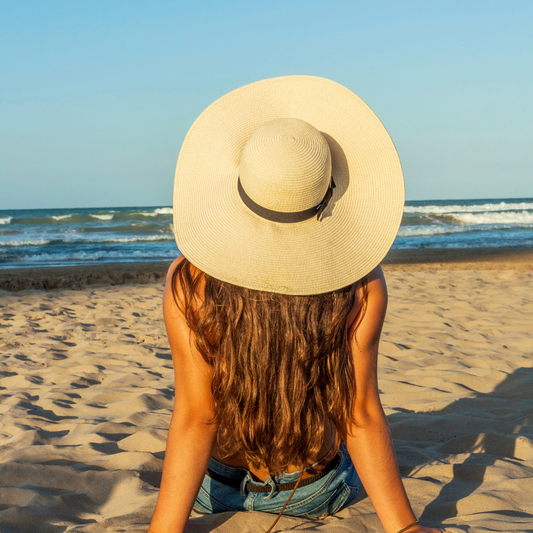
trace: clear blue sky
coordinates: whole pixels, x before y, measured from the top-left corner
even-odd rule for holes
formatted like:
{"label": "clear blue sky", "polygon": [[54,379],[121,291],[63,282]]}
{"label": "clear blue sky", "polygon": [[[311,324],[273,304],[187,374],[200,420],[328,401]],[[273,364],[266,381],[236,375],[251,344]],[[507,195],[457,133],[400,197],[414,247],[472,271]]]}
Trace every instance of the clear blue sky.
{"label": "clear blue sky", "polygon": [[215,99],[240,86],[265,78],[296,73],[327,77],[344,84],[366,101],[387,127],[399,151],[405,173],[407,199],[533,197],[533,0],[486,0],[359,0],[179,1],[93,0],[45,1],[0,1],[0,209],[105,206],[170,205],[175,165],[182,140],[197,115]]}

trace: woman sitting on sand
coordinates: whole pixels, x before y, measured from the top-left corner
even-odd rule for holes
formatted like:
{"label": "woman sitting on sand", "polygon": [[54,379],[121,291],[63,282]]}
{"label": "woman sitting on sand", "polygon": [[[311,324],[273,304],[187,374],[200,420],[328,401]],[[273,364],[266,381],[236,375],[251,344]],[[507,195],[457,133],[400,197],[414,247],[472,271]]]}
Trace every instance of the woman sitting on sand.
{"label": "woman sitting on sand", "polygon": [[314,518],[336,513],[350,503],[363,485],[387,533],[440,531],[419,526],[403,487],[377,385],[377,352],[388,300],[380,263],[392,244],[401,221],[404,197],[401,167],[393,143],[379,120],[355,94],[330,80],[305,76],[291,76],[260,81],[229,93],[207,108],[193,125],[184,142],[177,165],[174,198],[174,230],[183,258],[176,260],[169,271],[164,298],[164,316],[175,368],[175,407],[169,431],[160,493],[149,532],[183,532],[192,508],[203,513],[252,510]]}

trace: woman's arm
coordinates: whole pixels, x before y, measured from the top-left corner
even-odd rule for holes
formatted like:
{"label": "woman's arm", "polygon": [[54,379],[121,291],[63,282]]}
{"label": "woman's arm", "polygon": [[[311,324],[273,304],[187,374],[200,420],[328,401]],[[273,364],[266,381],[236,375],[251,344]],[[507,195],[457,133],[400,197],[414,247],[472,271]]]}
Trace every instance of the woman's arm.
{"label": "woman's arm", "polygon": [[[394,533],[416,520],[402,482],[387,421],[380,401],[377,380],[377,361],[379,340],[385,316],[387,304],[387,291],[381,267],[377,267],[368,277],[368,299],[365,315],[351,337],[351,346],[355,372],[356,396],[353,411],[356,422],[344,437],[349,452],[357,472],[384,528],[387,533]],[[413,526],[408,532],[436,532],[440,530]]]}
{"label": "woman's arm", "polygon": [[211,368],[204,360],[195,348],[192,335],[174,301],[171,284],[173,272],[179,261],[179,259],[170,267],[164,294],[164,317],[174,365],[175,381],[175,396],[174,409],[168,435],[161,486],[156,507],[149,530],[150,533],[179,533],[183,531],[209,463],[217,435],[218,427],[213,421],[213,400],[211,392]]}

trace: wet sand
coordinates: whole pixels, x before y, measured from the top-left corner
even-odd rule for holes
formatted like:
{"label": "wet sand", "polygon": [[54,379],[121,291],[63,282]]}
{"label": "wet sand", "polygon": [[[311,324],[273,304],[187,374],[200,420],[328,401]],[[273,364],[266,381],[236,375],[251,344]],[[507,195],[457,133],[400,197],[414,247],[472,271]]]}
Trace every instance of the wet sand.
{"label": "wet sand", "polygon": [[[28,289],[37,289],[50,290],[66,288],[77,289],[88,287],[129,284],[144,284],[163,281],[170,263],[163,261],[156,262],[105,264],[96,263],[91,265],[35,268],[0,269],[0,290],[17,291]],[[437,249],[391,250],[382,263],[386,271],[400,270],[404,271],[433,270],[470,270],[474,269],[485,270],[527,270],[533,268],[533,249],[501,248],[474,249]]]}

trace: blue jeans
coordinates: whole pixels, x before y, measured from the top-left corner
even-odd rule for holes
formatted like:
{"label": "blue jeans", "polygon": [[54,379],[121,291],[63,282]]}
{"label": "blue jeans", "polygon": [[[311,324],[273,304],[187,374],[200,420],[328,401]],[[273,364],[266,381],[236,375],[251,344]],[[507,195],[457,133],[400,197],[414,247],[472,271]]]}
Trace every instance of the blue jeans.
{"label": "blue jeans", "polygon": [[[262,482],[254,481],[249,471],[244,468],[232,467],[211,459],[209,468],[220,475],[241,481],[241,489],[219,482],[206,475],[204,479],[194,506],[195,511],[209,514],[228,511],[260,511],[278,514],[289,497],[292,491],[276,491],[275,484],[297,481],[300,472],[278,474]],[[362,484],[343,442],[338,452],[341,460],[329,473],[320,479],[306,486],[297,488],[294,495],[284,511],[286,515],[314,518],[323,517],[338,512],[353,500]],[[269,486],[273,489],[269,492],[250,492],[245,489],[246,483],[261,486]]]}

